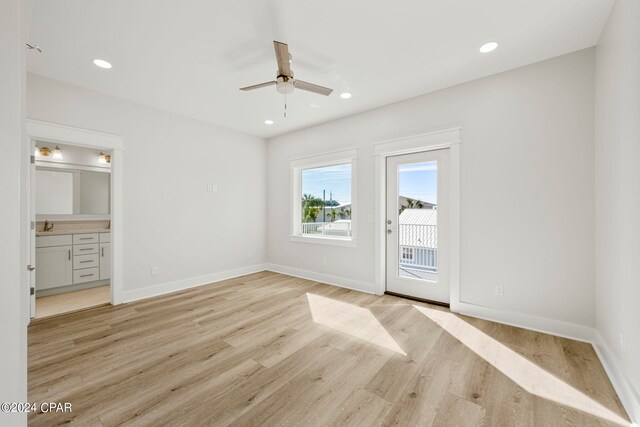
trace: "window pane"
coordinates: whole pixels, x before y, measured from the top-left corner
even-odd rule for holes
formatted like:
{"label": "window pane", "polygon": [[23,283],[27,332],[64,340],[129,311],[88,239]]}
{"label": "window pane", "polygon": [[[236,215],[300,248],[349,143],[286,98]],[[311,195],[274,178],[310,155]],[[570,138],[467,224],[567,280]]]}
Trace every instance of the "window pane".
{"label": "window pane", "polygon": [[302,202],[301,217],[301,231],[303,235],[310,235],[342,238],[351,237],[352,226],[351,221],[352,210],[351,199],[351,179],[352,165],[348,163],[316,168],[304,169],[301,173]]}

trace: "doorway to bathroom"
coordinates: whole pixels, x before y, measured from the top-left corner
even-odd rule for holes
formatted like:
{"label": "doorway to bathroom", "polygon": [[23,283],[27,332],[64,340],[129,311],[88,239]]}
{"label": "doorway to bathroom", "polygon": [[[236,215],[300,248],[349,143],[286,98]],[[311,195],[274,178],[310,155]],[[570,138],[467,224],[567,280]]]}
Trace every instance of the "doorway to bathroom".
{"label": "doorway to bathroom", "polygon": [[27,288],[30,295],[31,317],[38,319],[120,302],[119,297],[121,286],[121,163],[122,142],[120,137],[35,121],[28,121],[29,147],[29,236],[29,281]]}

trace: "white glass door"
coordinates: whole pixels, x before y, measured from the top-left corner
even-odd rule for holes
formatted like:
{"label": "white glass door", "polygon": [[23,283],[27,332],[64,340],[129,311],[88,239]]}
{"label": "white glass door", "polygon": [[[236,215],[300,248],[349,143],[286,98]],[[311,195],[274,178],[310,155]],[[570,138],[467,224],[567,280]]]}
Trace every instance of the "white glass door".
{"label": "white glass door", "polygon": [[449,149],[438,150],[390,157],[387,158],[386,247],[386,291],[443,303],[449,303],[448,252],[448,167]]}

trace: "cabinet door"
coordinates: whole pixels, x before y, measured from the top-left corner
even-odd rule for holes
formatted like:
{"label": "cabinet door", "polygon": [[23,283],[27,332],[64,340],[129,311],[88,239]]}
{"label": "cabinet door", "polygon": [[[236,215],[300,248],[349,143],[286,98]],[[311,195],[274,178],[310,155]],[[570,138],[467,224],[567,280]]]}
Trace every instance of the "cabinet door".
{"label": "cabinet door", "polygon": [[36,289],[39,290],[62,286],[71,285],[73,281],[72,246],[59,246],[55,247],[36,248]]}
{"label": "cabinet door", "polygon": [[110,279],[111,267],[111,243],[101,243],[100,246],[100,280]]}

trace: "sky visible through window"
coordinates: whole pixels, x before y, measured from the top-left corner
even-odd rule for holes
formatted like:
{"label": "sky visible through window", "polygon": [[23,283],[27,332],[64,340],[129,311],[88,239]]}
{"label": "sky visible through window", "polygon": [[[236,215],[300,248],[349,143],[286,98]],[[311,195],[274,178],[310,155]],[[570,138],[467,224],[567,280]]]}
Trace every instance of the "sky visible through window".
{"label": "sky visible through window", "polygon": [[[325,189],[325,200],[329,201],[331,197],[342,205],[351,203],[351,163],[331,166],[302,170],[302,194],[308,194],[322,199]],[[423,163],[400,165],[398,181],[399,187],[399,195],[432,203],[437,205],[437,163],[432,161]]]}
{"label": "sky visible through window", "polygon": [[323,199],[323,189],[325,192],[325,200],[330,201],[331,197],[342,205],[351,203],[351,164],[345,164],[302,170],[302,194],[309,194],[318,198]]}
{"label": "sky visible through window", "polygon": [[419,200],[430,203],[437,204],[437,163],[436,161],[421,163],[400,165],[398,177],[399,195],[410,198]]}

